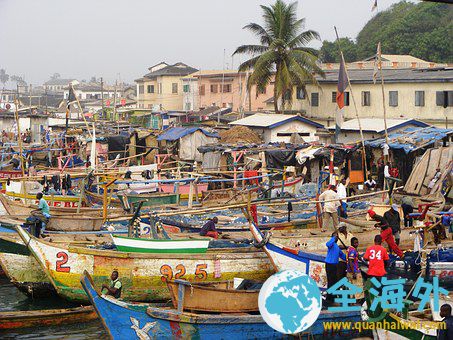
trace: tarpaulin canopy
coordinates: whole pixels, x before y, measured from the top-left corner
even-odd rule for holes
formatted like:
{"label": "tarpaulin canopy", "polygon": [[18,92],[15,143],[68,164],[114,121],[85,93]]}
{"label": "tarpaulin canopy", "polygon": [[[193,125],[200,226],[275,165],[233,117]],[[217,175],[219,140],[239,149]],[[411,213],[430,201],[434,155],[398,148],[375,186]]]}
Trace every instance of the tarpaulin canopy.
{"label": "tarpaulin canopy", "polygon": [[[392,149],[399,149],[403,151],[407,154],[421,147],[427,146],[452,134],[453,134],[453,129],[445,129],[431,126],[425,128],[413,127],[405,129],[405,130],[393,133],[388,136],[389,140],[388,146]],[[381,148],[386,141],[385,138],[379,138],[373,140],[365,141],[365,145],[374,148]]]}
{"label": "tarpaulin canopy", "polygon": [[199,127],[174,127],[169,129],[157,137],[157,140],[160,141],[164,140],[169,141],[173,141],[178,140],[183,137],[187,135],[192,134],[198,130],[208,137],[219,138],[220,138],[218,134],[215,132],[211,132],[205,129],[203,129]]}

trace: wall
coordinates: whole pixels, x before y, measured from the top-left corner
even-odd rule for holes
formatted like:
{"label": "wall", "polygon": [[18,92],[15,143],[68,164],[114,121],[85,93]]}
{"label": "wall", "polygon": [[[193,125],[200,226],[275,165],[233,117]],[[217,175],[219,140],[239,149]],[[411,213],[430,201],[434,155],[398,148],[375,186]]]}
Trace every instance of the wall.
{"label": "wall", "polygon": [[[246,111],[256,111],[266,109],[266,100],[273,96],[273,84],[268,85],[266,89],[266,93],[256,95],[256,87],[252,86],[250,99],[251,103],[251,107],[249,107],[249,97],[246,98],[246,76],[235,73],[226,73],[223,84],[225,85],[229,84],[231,87],[231,92],[221,93],[220,88],[222,84],[222,80],[223,74],[219,74],[206,76],[198,76],[199,79],[198,84],[200,89],[204,84],[205,90],[205,95],[200,94],[199,97],[200,107],[207,107],[215,105],[221,107],[231,107],[235,111],[240,111],[242,107]],[[211,85],[217,85],[217,93],[211,92]]]}
{"label": "wall", "polygon": [[[146,79],[138,84],[137,93],[138,91],[138,102],[139,108],[153,108],[153,106],[162,107],[157,110],[176,111],[183,111],[183,82],[181,76],[163,76],[152,80]],[[174,83],[178,84],[178,93],[172,93],[172,84]],[[154,93],[147,93],[148,85],[154,85]],[[139,94],[139,86],[144,85],[144,94]],[[162,93],[160,93],[160,85],[161,83]]]}
{"label": "wall", "polygon": [[[445,120],[446,114],[453,117],[453,107],[444,108],[436,105],[436,91],[453,90],[453,83],[390,83],[385,85],[385,92],[386,110],[387,118],[411,118],[429,122],[434,119],[441,120]],[[308,97],[311,101],[311,92],[319,92],[319,107],[312,107],[308,99],[297,99],[295,93],[293,99],[293,109],[306,111],[307,117],[324,121],[328,119],[333,122],[337,106],[336,102],[332,102],[332,92],[336,91],[338,85],[321,83],[319,88],[312,85],[307,86]],[[352,85],[354,97],[360,117],[375,117],[382,118],[383,114],[382,95],[380,83],[374,84],[353,84]],[[352,99],[350,97],[350,105],[344,107],[344,111],[345,119],[357,118]],[[415,91],[425,91],[425,106],[421,107],[415,107]],[[389,106],[389,91],[398,91],[398,106],[394,107]],[[370,106],[362,106],[362,91],[370,91],[371,101]]]}
{"label": "wall", "polygon": [[265,129],[263,137],[264,137],[264,142],[285,142],[289,143],[291,136],[278,136],[279,133],[295,133],[293,132],[302,133],[309,133],[311,136],[301,136],[305,141],[309,142],[319,140],[315,135],[317,128],[304,123],[299,121],[293,121],[276,127],[272,129]]}

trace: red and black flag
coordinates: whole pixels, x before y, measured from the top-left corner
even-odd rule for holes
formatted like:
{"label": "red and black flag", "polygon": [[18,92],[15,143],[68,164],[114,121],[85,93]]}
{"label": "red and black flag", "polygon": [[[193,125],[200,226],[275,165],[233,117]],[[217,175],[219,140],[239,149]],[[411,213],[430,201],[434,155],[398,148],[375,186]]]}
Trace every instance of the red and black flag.
{"label": "red and black flag", "polygon": [[339,71],[338,82],[337,87],[336,100],[338,107],[336,114],[336,120],[335,118],[336,125],[335,133],[336,141],[340,132],[341,126],[343,122],[343,110],[342,110],[345,105],[345,91],[347,88],[349,83],[346,71],[346,67],[344,63],[344,59],[342,56]]}

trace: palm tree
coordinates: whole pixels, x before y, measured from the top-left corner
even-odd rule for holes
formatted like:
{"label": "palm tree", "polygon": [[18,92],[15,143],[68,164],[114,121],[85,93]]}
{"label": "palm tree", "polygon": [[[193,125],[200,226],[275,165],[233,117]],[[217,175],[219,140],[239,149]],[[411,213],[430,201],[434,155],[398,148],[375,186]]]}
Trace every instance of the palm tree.
{"label": "palm tree", "polygon": [[[254,22],[243,27],[255,34],[260,40],[260,45],[242,45],[237,48],[234,54],[252,54],[251,58],[239,66],[239,71],[253,70],[248,80],[249,94],[252,85],[256,85],[257,93],[265,90],[275,74],[274,91],[274,108],[276,113],[283,112],[287,101],[290,106],[294,87],[299,86],[305,93],[305,84],[310,83],[318,84],[314,75],[318,74],[324,76],[323,72],[317,65],[317,51],[305,46],[314,39],[320,40],[319,34],[313,30],[302,31],[305,25],[305,18],[298,19],[296,11],[297,3],[287,4],[281,0],[277,0],[274,5],[268,6],[260,5],[263,11],[264,27]],[[278,104],[279,97],[281,101],[281,111]]]}

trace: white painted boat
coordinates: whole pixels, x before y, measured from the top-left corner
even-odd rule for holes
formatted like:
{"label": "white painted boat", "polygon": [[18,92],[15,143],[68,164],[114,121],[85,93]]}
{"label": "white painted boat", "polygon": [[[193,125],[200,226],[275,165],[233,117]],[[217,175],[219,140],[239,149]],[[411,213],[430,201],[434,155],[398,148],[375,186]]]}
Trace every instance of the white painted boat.
{"label": "white painted boat", "polygon": [[140,253],[206,253],[209,243],[209,239],[180,239],[176,240],[166,239],[157,239],[135,238],[112,235],[113,241],[118,251]]}
{"label": "white painted boat", "polygon": [[254,223],[250,223],[250,229],[255,240],[259,246],[261,246],[269,258],[276,271],[280,271],[290,269],[297,270],[305,273],[315,280],[318,286],[322,290],[327,289],[327,278],[325,268],[325,256],[301,251],[297,251],[291,248],[286,247],[273,242],[269,242]]}

